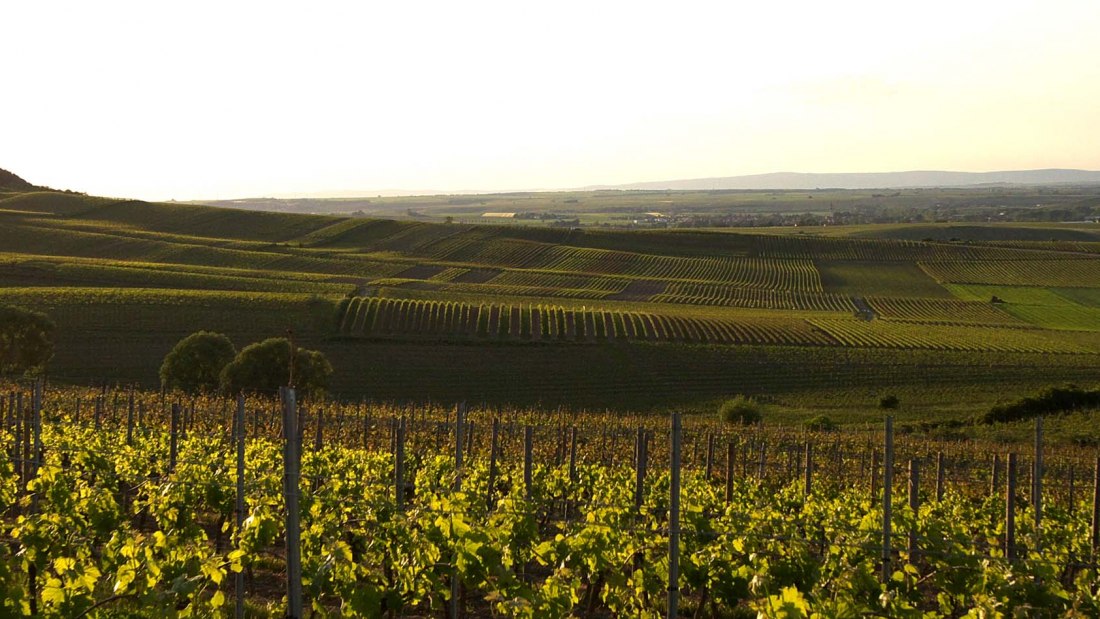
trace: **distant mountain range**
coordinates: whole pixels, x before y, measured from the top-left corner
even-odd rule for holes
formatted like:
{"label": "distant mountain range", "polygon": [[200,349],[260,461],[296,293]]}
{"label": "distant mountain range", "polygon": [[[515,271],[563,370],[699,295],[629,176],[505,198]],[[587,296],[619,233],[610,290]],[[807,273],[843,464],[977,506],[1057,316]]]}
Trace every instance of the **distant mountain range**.
{"label": "distant mountain range", "polygon": [[1100,171],[1069,169],[1044,169],[1036,170],[981,172],[915,171],[880,173],[797,173],[787,172],[725,177],[643,182],[619,185],[584,186],[583,190],[757,190],[874,189],[928,187],[957,187],[991,185],[1100,184]]}

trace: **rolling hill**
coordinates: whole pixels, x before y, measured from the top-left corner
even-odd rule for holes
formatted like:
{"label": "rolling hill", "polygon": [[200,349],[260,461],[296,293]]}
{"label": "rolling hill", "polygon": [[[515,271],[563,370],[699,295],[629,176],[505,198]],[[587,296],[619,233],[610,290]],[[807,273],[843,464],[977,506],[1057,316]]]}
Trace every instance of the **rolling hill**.
{"label": "rolling hill", "polygon": [[32,189],[0,196],[0,301],[46,310],[60,325],[59,349],[50,370],[56,381],[155,384],[158,362],[178,339],[201,328],[224,331],[238,346],[293,330],[303,345],[324,350],[337,369],[336,390],[341,395],[395,401],[430,399],[624,409],[703,406],[734,393],[753,393],[793,410],[830,410],[855,420],[887,390],[931,418],[967,414],[998,398],[1056,382],[1094,382],[1100,368],[1100,244],[1072,235],[1048,242],[1020,227],[972,226],[969,241],[913,238],[906,227],[829,230],[828,234],[696,229],[639,231],[448,224],[264,212],[110,199]]}

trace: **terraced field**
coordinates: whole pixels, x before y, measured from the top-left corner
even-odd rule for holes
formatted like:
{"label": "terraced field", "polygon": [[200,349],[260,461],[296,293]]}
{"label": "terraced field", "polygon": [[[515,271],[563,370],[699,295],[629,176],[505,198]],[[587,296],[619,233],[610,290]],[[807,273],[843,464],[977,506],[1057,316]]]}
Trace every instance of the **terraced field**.
{"label": "terraced field", "polygon": [[[866,227],[849,235],[715,230],[621,231],[455,225],[251,212],[37,192],[0,197],[0,300],[46,310],[59,322],[61,349],[51,370],[58,379],[156,382],[149,371],[180,336],[199,329],[221,329],[239,345],[292,330],[304,345],[327,351],[337,366],[339,391],[399,398],[418,384],[443,397],[554,401],[605,407],[694,403],[735,390],[758,393],[765,385],[775,399],[808,402],[810,392],[872,394],[898,385],[920,385],[931,393],[960,393],[970,373],[982,394],[1009,393],[1040,381],[1100,376],[1100,263],[1089,239],[1078,234],[1042,241],[1042,231],[1001,240],[976,228],[970,243],[896,226],[874,239]],[[988,355],[1009,355],[1012,362],[992,370]]]}

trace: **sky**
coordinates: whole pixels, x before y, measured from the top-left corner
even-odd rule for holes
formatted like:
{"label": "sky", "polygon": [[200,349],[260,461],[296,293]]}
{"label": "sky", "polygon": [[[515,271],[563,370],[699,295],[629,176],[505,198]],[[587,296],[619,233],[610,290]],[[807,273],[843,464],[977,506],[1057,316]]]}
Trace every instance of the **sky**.
{"label": "sky", "polygon": [[38,184],[110,196],[161,200],[313,195],[370,195],[398,190],[429,191],[546,189],[776,172],[881,172],[920,169],[983,171],[1062,167],[1100,170],[1100,4],[1095,0],[718,2],[506,1],[206,2],[0,0],[0,166]]}

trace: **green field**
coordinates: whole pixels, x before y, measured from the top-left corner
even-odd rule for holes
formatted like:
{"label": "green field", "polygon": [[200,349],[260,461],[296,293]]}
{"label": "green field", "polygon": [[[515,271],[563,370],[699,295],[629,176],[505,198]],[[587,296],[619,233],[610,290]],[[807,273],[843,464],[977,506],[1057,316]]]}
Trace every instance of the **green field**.
{"label": "green field", "polygon": [[1093,230],[1056,224],[864,226],[830,229],[708,229],[632,230],[473,225],[273,213],[35,192],[0,195],[0,301],[46,310],[59,325],[59,347],[49,373],[61,382],[155,384],[159,361],[178,339],[201,328],[223,331],[239,346],[292,330],[302,345],[323,350],[336,366],[334,391],[341,396],[394,401],[437,400],[628,410],[707,409],[734,393],[753,393],[768,402],[775,420],[796,420],[820,410],[850,422],[876,415],[879,396],[896,392],[904,403],[900,415],[932,419],[967,418],[998,400],[1059,382],[1097,383],[1100,370],[1100,262],[1092,250]]}

